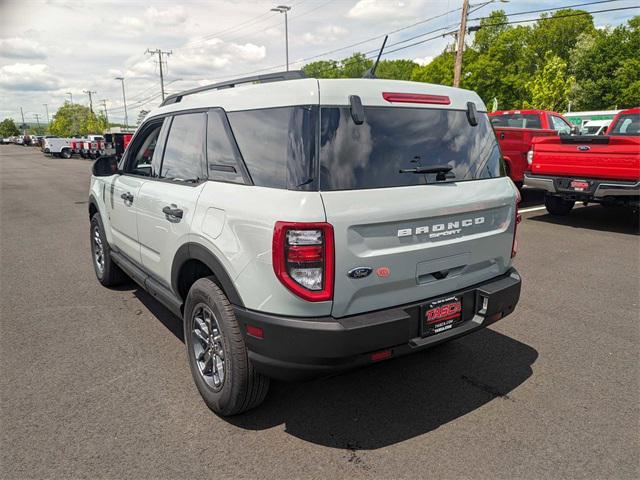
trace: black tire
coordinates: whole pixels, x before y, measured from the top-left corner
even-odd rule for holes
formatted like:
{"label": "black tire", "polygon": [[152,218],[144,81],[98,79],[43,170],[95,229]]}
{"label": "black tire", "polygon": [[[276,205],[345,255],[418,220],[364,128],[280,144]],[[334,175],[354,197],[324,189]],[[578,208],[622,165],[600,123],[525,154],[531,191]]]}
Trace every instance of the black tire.
{"label": "black tire", "polygon": [[[110,254],[110,248],[108,244],[101,219],[99,213],[95,213],[91,219],[90,226],[90,239],[92,262],[96,276],[102,285],[108,287],[120,285],[127,280],[127,276],[113,261]],[[96,235],[98,236],[102,249],[102,253],[103,265],[101,269],[99,266],[99,261],[97,255],[98,246],[96,242]]]}
{"label": "black tire", "polygon": [[71,151],[68,149],[63,149],[60,154],[61,157],[65,159],[67,159],[71,158]]}
{"label": "black tire", "polygon": [[548,212],[553,215],[562,216],[567,215],[571,211],[575,204],[575,201],[566,200],[562,198],[550,195],[545,195],[545,206]]}
{"label": "black tire", "polygon": [[[231,416],[247,411],[261,404],[268,393],[270,379],[256,372],[248,357],[246,345],[238,322],[228,299],[211,277],[198,279],[192,286],[187,296],[184,312],[184,336],[189,364],[194,381],[204,401],[211,410],[222,416]],[[198,323],[196,316],[201,320],[207,315],[200,317],[208,309],[209,315],[214,314],[205,325],[211,327],[210,344],[198,339],[194,332]],[[200,350],[203,356],[207,345],[213,345],[212,349],[218,352],[217,356],[211,356],[211,371],[202,356],[198,362],[196,350]],[[222,359],[223,380],[218,377],[219,384],[215,385],[213,368],[216,361]],[[222,356],[218,355],[222,346]],[[201,334],[207,331],[200,329]],[[219,373],[219,366],[215,371]]]}

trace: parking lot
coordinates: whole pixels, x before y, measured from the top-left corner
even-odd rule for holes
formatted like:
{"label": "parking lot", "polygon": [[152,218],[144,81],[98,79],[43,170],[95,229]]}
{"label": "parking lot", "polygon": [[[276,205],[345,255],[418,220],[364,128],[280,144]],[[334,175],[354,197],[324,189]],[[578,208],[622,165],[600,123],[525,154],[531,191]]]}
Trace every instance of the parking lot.
{"label": "parking lot", "polygon": [[89,254],[87,201],[91,162],[80,159],[47,158],[36,148],[2,145],[0,149],[0,287],[1,291],[0,380],[1,478],[125,477],[130,478],[287,478],[638,478],[640,474],[639,329],[640,247],[637,216],[633,212],[592,206],[577,208],[567,217],[557,220],[538,208],[541,196],[525,192],[516,266],[523,277],[522,299],[515,313],[488,329],[431,350],[335,377],[294,384],[275,383],[263,406],[243,415],[222,420],[207,409],[194,386],[186,360],[180,321],[134,284],[108,291],[95,280]]}

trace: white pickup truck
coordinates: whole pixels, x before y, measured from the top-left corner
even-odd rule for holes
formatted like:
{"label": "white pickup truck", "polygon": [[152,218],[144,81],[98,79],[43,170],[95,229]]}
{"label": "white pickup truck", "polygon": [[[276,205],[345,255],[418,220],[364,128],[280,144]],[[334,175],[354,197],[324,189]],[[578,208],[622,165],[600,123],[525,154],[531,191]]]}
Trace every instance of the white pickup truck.
{"label": "white pickup truck", "polygon": [[70,140],[68,138],[51,137],[43,139],[43,151],[45,154],[49,154],[54,157],[71,158],[72,152],[70,144]]}

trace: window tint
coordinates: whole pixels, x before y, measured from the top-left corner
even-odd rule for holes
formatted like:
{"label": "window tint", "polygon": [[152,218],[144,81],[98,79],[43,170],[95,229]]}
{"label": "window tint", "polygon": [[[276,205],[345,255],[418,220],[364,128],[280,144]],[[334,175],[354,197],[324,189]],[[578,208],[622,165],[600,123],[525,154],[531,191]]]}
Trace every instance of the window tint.
{"label": "window tint", "polygon": [[204,163],[205,113],[175,115],[172,121],[168,135],[163,158],[160,177],[181,181],[187,181],[192,182],[205,178],[203,169]]}
{"label": "window tint", "polygon": [[361,189],[416,185],[435,182],[436,174],[399,173],[399,169],[410,169],[422,167],[451,166],[455,181],[470,180],[500,176],[500,152],[488,116],[484,113],[478,113],[478,126],[470,126],[465,111],[443,110],[421,108],[365,107],[365,123],[357,126],[353,121],[348,107],[326,107],[321,109],[320,190]]}
{"label": "window tint", "polygon": [[241,153],[254,184],[261,186],[299,190],[309,190],[315,188],[314,169],[316,152],[317,124],[318,109],[314,105],[233,112],[227,114],[234,135]]}
{"label": "window tint", "polygon": [[562,119],[561,118],[554,115],[550,116],[552,123],[552,128],[562,134],[569,134],[571,131],[571,127]]}
{"label": "window tint", "polygon": [[240,156],[226,121],[224,113],[220,110],[210,110],[208,114],[207,139],[207,149],[208,179],[238,183],[244,183],[240,166],[241,160]]}
{"label": "window tint", "polygon": [[619,116],[616,122],[613,126],[609,132],[610,135],[631,135],[636,136],[640,135],[640,114],[625,114]]}
{"label": "window tint", "polygon": [[131,159],[128,165],[127,172],[138,175],[151,176],[152,168],[152,160],[158,144],[158,137],[161,129],[162,123],[153,124],[143,131],[139,143],[136,138],[135,150],[132,154]]}
{"label": "window tint", "polygon": [[509,114],[503,114],[491,117],[491,123],[496,127],[526,128],[533,129],[541,129],[542,127],[539,115],[537,114],[528,114],[513,113]]}

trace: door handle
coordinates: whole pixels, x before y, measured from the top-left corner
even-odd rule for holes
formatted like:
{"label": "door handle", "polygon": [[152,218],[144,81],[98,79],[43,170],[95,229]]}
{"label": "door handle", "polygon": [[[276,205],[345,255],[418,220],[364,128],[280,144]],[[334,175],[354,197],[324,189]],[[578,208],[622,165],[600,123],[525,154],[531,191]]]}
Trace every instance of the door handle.
{"label": "door handle", "polygon": [[172,206],[165,206],[162,210],[163,213],[169,217],[180,219],[183,217],[183,210],[178,208],[177,209],[175,205],[170,205]]}
{"label": "door handle", "polygon": [[132,194],[130,192],[126,192],[126,193],[121,194],[121,198],[126,201],[131,202],[133,202],[134,198]]}
{"label": "door handle", "polygon": [[504,132],[501,132],[500,134],[500,138],[502,141],[505,137],[505,136]]}

